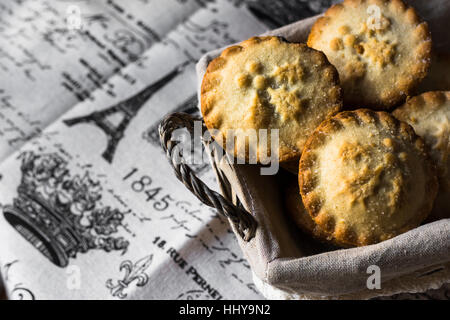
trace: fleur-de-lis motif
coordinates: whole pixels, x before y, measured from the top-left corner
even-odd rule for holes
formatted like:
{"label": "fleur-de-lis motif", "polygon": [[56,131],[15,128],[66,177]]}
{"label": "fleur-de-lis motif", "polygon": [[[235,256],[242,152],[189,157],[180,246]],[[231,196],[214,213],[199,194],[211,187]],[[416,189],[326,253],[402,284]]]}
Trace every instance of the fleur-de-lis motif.
{"label": "fleur-de-lis motif", "polygon": [[111,291],[112,296],[117,297],[123,299],[127,297],[127,293],[124,292],[132,283],[136,281],[136,286],[141,287],[145,286],[148,282],[149,278],[145,272],[150,265],[153,259],[153,255],[148,255],[133,264],[130,260],[126,260],[122,262],[119,268],[120,271],[125,270],[125,274],[123,279],[116,281],[116,284],[114,284],[112,279],[108,279],[106,283],[106,287]]}

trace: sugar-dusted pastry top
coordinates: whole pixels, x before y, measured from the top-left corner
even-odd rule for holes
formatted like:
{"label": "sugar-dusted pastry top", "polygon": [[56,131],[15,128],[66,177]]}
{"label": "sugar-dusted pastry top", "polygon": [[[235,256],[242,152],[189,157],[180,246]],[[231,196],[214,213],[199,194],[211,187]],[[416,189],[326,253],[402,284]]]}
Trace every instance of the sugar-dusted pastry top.
{"label": "sugar-dusted pastry top", "polygon": [[329,60],[338,70],[344,94],[344,105],[355,107],[368,107],[381,110],[390,108],[402,101],[426,75],[430,63],[431,47],[431,36],[426,23],[420,19],[413,8],[407,6],[400,0],[345,0],[341,3],[333,6],[320,18],[315,22],[308,39],[308,45],[325,53]]}
{"label": "sugar-dusted pastry top", "polygon": [[424,93],[420,95],[409,99],[405,104],[394,111],[393,115],[399,119],[408,123],[414,128],[415,132],[423,138],[430,149],[431,156],[438,168],[439,190],[435,203],[432,214],[434,218],[445,218],[450,217],[450,119],[450,91],[435,91]]}
{"label": "sugar-dusted pastry top", "polygon": [[359,109],[354,111],[342,112],[322,123],[309,138],[301,157],[299,179],[300,190],[305,207],[318,225],[339,241],[352,245],[365,245],[385,240],[418,226],[427,216],[431,210],[438,186],[435,169],[428,156],[424,142],[409,125],[396,119],[386,112],[376,112],[365,109]]}
{"label": "sugar-dusted pastry top", "polygon": [[[270,137],[273,129],[279,129],[279,146],[278,151],[280,161],[289,161],[299,157],[307,137],[320,122],[338,112],[342,105],[341,91],[337,71],[327,60],[324,54],[308,47],[304,44],[290,43],[276,37],[254,37],[223,51],[219,57],[211,61],[204,76],[201,89],[201,109],[205,123],[215,139],[229,152],[237,157],[252,160],[252,155],[256,154],[258,162],[270,151],[265,140],[257,136],[257,143],[248,143],[245,133],[247,129],[268,129],[268,142],[270,146]],[[231,132],[237,136],[234,144],[227,142],[227,137]],[[246,151],[246,145],[252,152]]]}

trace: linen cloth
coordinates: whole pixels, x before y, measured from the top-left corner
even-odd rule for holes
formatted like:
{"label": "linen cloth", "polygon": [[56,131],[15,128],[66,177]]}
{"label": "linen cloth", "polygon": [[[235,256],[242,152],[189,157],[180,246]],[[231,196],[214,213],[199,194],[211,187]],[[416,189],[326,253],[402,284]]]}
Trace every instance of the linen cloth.
{"label": "linen cloth", "polygon": [[[249,242],[240,241],[240,245],[251,266],[256,284],[267,298],[368,298],[405,292],[420,292],[430,289],[435,289],[450,281],[450,219],[445,219],[424,225],[387,241],[364,247],[331,251],[303,236],[290,224],[283,211],[279,186],[282,182],[278,176],[261,176],[259,166],[234,164],[228,156],[227,161],[220,161],[219,166],[229,181],[233,190],[244,206],[256,218],[258,225],[256,236]],[[444,23],[450,16],[450,3],[444,0],[422,1],[408,1],[430,25],[435,50],[450,51],[450,41]],[[292,42],[305,42],[311,27],[318,15],[266,33],[265,35],[281,36]],[[215,50],[206,54],[197,64],[198,93],[208,62],[220,54],[221,50]],[[381,272],[381,289],[373,290],[368,289],[367,284],[369,267],[374,265],[379,267]]]}

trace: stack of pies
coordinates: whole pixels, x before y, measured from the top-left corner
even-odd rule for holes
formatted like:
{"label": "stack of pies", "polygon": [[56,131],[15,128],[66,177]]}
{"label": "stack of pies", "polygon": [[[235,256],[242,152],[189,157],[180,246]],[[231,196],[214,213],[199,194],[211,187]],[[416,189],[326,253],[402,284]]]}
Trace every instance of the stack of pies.
{"label": "stack of pies", "polygon": [[[449,62],[448,56],[440,54],[434,56],[430,73],[432,37],[426,23],[419,18],[415,10],[399,0],[346,0],[329,9],[313,26],[307,44],[292,43],[277,37],[255,37],[228,48],[209,64],[201,86],[201,109],[205,123],[215,140],[219,142],[227,153],[243,161],[266,164],[269,157],[273,159],[274,154],[282,167],[299,176],[283,187],[287,211],[301,229],[318,239],[345,247],[368,245],[389,239],[420,225],[423,221],[450,217],[450,172],[449,141],[450,97],[448,75],[444,75],[441,66]],[[414,97],[410,97],[425,90],[442,90],[423,93]],[[447,79],[440,82],[440,75]]]}

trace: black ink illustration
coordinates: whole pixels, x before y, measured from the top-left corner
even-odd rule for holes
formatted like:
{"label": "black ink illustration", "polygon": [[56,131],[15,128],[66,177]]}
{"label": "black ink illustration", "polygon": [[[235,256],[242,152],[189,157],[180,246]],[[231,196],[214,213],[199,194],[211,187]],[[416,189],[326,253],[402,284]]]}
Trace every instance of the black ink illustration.
{"label": "black ink illustration", "polygon": [[[13,300],[35,300],[35,296],[33,292],[28,288],[27,288],[21,283],[16,283],[12,286],[10,282],[9,285],[12,289],[10,292],[9,298]],[[2,269],[1,269],[4,281],[6,283],[11,281],[10,271],[13,266],[18,264],[20,260],[14,260],[12,261],[4,264]],[[1,285],[0,288],[1,290]]]}
{"label": "black ink illustration", "polygon": [[136,287],[142,287],[146,285],[149,281],[149,277],[146,273],[146,271],[151,264],[154,255],[148,255],[134,263],[133,264],[130,260],[126,260],[121,263],[119,269],[120,271],[124,270],[125,272],[123,279],[117,280],[115,284],[112,279],[108,279],[106,283],[106,287],[110,290],[111,295],[120,299],[125,299],[128,294],[124,291],[129,288],[132,283],[136,282]]}
{"label": "black ink illustration", "polygon": [[[153,95],[156,92],[167,84],[184,69],[186,63],[184,63],[154,83],[148,86],[133,96],[112,106],[102,110],[94,112],[85,116],[64,120],[65,125],[72,126],[81,123],[92,123],[104,131],[108,139],[107,147],[102,155],[104,159],[110,163],[113,161],[114,155],[118,144],[125,135],[125,131],[131,121],[136,115],[141,108]],[[117,117],[118,114],[121,119],[117,125],[110,119]]]}
{"label": "black ink illustration", "polygon": [[96,24],[100,25],[103,29],[107,29],[108,28],[108,24],[110,21],[110,17],[105,14],[101,13],[97,13],[95,14],[82,14],[82,20],[86,22],[89,27]]}
{"label": "black ink illustration", "polygon": [[18,194],[11,205],[5,206],[3,211],[6,220],[26,239],[53,263],[61,268],[67,266],[70,258],[75,258],[78,253],[85,253],[92,249],[99,249],[109,252],[113,250],[126,252],[129,242],[122,237],[114,237],[124,218],[124,214],[118,210],[108,206],[102,207],[99,202],[102,189],[99,182],[93,181],[87,172],[82,176],[78,175],[72,176],[67,168],[67,162],[56,153],[42,154],[36,154],[32,152],[25,152],[20,155],[22,162],[21,168],[22,174],[21,182],[17,189]]}
{"label": "black ink illustration", "polygon": [[210,300],[211,298],[207,292],[203,290],[197,289],[193,289],[182,293],[177,296],[176,300]]}
{"label": "black ink illustration", "polygon": [[11,292],[10,297],[11,300],[35,300],[35,297],[33,293],[30,289],[23,287],[22,284],[17,284],[13,289]]}
{"label": "black ink illustration", "polygon": [[182,51],[189,57],[196,60],[199,59],[202,55],[211,50],[229,45],[229,44],[238,42],[238,39],[232,36],[229,29],[230,25],[229,23],[218,19],[212,19],[211,21],[199,23],[191,20],[188,20],[181,25],[179,30],[180,34],[189,45]]}
{"label": "black ink illustration", "polygon": [[339,1],[335,0],[286,0],[282,1],[264,0],[245,0],[246,3],[250,11],[261,21],[272,27],[279,27],[320,13],[330,6],[330,5]]}
{"label": "black ink illustration", "polygon": [[12,267],[20,261],[18,260],[14,260],[12,261],[4,264],[4,265],[2,269],[2,273],[4,281],[9,281],[9,272]]}
{"label": "black ink illustration", "polygon": [[125,54],[130,61],[136,60],[145,51],[146,47],[145,43],[137,37],[134,33],[129,30],[125,29],[119,29],[114,32],[112,36],[106,35],[104,37],[105,40],[113,45],[116,49],[120,50],[121,53]]}

